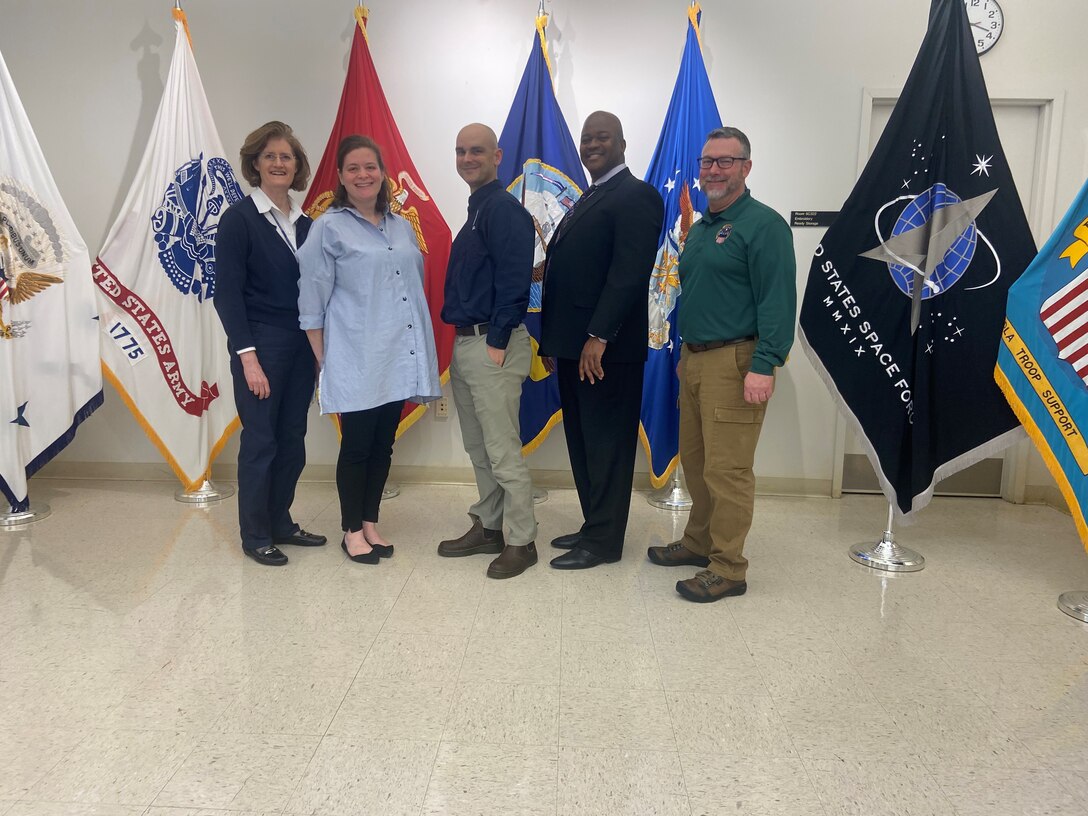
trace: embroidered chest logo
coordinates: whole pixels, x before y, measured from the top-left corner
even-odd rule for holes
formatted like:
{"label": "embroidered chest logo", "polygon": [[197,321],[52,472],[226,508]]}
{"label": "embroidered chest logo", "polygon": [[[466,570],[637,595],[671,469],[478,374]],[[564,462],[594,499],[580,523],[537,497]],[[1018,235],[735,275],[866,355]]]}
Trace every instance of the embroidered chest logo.
{"label": "embroidered chest logo", "polygon": [[716,244],[723,244],[730,236],[733,230],[733,224],[724,224],[717,234],[715,240]]}

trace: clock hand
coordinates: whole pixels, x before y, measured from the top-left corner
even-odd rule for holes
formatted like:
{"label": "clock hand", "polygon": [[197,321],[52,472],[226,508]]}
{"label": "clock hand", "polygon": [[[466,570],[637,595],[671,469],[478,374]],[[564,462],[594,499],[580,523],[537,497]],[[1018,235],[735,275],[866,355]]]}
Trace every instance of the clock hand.
{"label": "clock hand", "polygon": [[986,28],[985,26],[978,23],[971,22],[971,26],[977,28],[985,33],[989,33],[990,29]]}

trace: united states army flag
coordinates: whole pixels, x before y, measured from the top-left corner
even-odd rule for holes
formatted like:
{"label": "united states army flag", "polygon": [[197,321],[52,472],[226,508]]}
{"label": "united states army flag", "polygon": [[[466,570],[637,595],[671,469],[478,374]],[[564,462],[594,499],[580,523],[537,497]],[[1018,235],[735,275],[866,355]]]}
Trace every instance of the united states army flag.
{"label": "united states army flag", "polygon": [[87,249],[58,191],[4,61],[0,55],[0,494],[14,512],[28,509],[28,478],[73,440],[78,425],[103,403],[95,303]]}
{"label": "united states army flag", "polygon": [[174,52],[164,92],[147,147],[129,193],[92,269],[99,290],[104,372],[187,490],[197,489],[206,477],[215,457],[237,425],[225,335],[213,306],[216,286],[215,246],[218,220],[227,207],[243,197],[216,130],[193,55],[184,13],[175,9],[176,40]]}

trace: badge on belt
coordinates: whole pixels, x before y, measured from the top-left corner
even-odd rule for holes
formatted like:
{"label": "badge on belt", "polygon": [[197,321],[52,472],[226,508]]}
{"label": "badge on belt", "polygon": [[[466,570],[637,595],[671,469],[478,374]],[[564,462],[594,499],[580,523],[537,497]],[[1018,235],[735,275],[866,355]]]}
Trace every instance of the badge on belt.
{"label": "badge on belt", "polygon": [[718,244],[723,244],[731,234],[733,228],[733,224],[725,224],[716,235],[715,242]]}

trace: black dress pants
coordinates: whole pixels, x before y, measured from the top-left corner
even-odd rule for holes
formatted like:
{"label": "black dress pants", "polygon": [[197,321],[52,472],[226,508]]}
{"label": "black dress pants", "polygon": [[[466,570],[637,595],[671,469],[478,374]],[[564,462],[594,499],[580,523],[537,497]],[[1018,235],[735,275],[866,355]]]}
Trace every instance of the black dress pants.
{"label": "black dress pants", "polygon": [[364,521],[377,522],[381,498],[391,465],[392,449],[404,402],[401,400],[365,410],[340,413],[341,442],[336,471],[336,479],[341,508],[343,531],[359,531]]}
{"label": "black dress pants", "polygon": [[644,363],[609,363],[606,357],[603,364],[605,377],[592,384],[579,380],[577,360],[559,359],[557,371],[564,429],[571,466],[584,519],[579,546],[602,557],[620,558],[629,514],[642,394]]}

